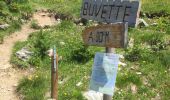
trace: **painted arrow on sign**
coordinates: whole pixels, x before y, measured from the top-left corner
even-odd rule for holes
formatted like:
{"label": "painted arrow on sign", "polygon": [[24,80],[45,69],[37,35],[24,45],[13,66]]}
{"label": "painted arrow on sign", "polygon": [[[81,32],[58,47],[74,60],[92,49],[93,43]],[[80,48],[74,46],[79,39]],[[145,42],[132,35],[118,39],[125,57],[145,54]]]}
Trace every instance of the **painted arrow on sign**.
{"label": "painted arrow on sign", "polygon": [[86,45],[96,46],[107,47],[121,48],[126,47],[127,43],[127,37],[128,27],[128,23],[116,23],[118,24],[114,24],[108,25],[109,24],[96,26],[90,27],[85,29],[82,35],[83,36],[83,40]]}

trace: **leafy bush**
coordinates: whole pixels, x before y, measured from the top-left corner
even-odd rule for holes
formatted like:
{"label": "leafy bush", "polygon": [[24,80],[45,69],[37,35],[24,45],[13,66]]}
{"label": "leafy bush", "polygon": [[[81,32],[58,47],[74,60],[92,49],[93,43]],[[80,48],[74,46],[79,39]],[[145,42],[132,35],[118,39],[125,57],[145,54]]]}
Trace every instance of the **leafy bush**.
{"label": "leafy bush", "polygon": [[47,34],[41,30],[42,31],[38,32],[37,37],[34,42],[35,54],[36,52],[37,56],[41,57],[42,59],[48,54],[46,53],[47,51],[50,47],[50,39],[48,38],[48,34]]}
{"label": "leafy bush", "polygon": [[[87,46],[81,45],[80,46],[80,47],[72,51],[71,54],[72,58],[71,56],[72,60],[74,60],[80,63],[84,63],[88,61],[94,56],[93,52],[90,51]],[[81,42],[81,44],[82,44],[82,43]]]}
{"label": "leafy bush", "polygon": [[9,10],[12,12],[18,13],[19,11],[19,5],[17,3],[13,3],[9,5]]}

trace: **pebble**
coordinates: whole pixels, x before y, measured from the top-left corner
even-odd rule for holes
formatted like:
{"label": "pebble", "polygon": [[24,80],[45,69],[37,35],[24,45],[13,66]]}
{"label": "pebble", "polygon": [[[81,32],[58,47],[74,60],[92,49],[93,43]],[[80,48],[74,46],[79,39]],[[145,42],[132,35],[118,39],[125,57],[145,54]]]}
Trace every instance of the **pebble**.
{"label": "pebble", "polygon": [[80,82],[79,82],[75,85],[78,87],[79,87],[84,83]]}
{"label": "pebble", "polygon": [[141,75],[143,73],[139,72],[136,72],[137,75]]}
{"label": "pebble", "polygon": [[131,88],[132,93],[135,94],[137,93],[137,86],[136,85],[132,85]]}
{"label": "pebble", "polygon": [[11,89],[8,89],[8,91],[11,91]]}
{"label": "pebble", "polygon": [[87,100],[103,100],[103,94],[98,92],[92,91],[86,91],[88,92],[84,92],[83,95]]}

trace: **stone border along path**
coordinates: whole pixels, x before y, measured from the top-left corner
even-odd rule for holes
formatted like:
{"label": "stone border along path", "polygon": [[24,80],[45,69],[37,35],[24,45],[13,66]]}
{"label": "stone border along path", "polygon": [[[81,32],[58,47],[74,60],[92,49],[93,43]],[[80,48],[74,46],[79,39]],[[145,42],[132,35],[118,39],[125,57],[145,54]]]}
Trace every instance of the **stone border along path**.
{"label": "stone border along path", "polygon": [[[31,73],[31,70],[22,70],[15,68],[13,68],[9,61],[10,61],[10,57],[12,53],[12,49],[16,42],[19,41],[23,41],[27,40],[27,36],[28,37],[30,33],[37,31],[35,30],[30,28],[30,24],[28,23],[24,25],[23,25],[20,31],[16,32],[9,36],[5,38],[3,44],[0,44],[0,80],[0,100],[18,100],[20,99],[17,95],[15,91],[16,88],[18,84],[18,81],[23,77]],[[33,19],[37,20],[40,26],[50,25],[48,26],[55,25],[55,20],[52,15],[49,18],[48,14],[50,13],[41,12],[37,12],[33,15]]]}

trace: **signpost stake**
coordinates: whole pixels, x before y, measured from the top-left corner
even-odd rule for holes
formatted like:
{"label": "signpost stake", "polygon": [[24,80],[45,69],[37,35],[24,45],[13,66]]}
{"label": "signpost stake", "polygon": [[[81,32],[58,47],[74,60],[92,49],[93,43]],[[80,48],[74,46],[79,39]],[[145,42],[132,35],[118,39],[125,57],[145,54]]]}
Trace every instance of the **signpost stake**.
{"label": "signpost stake", "polygon": [[51,98],[57,100],[58,100],[58,57],[56,53],[56,49],[54,46],[53,52],[53,56],[51,58],[51,64],[52,62],[51,66],[52,64],[51,69]]}
{"label": "signpost stake", "polygon": [[[105,94],[103,96],[103,100],[112,100],[112,96]],[[114,53],[114,48],[112,48],[106,47],[106,53]]]}

